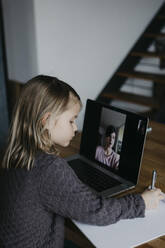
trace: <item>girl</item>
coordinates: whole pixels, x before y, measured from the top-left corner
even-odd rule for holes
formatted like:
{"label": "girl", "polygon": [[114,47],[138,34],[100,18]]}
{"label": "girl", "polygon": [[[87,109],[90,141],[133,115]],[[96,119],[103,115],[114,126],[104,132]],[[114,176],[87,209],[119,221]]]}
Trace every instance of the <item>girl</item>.
{"label": "girl", "polygon": [[143,217],[147,208],[153,208],[157,206],[159,201],[162,197],[159,189],[144,192],[142,195],[138,194],[131,194],[118,199],[112,198],[107,199],[98,197],[85,185],[80,181],[64,159],[59,157],[56,145],[68,146],[77,129],[75,121],[81,108],[81,102],[80,98],[73,88],[67,84],[53,77],[41,75],[30,80],[25,86],[16,107],[12,122],[7,146],[2,165],[3,166],[0,177],[0,248],[58,248],[63,247],[64,235],[64,217],[72,218],[81,222],[97,225],[108,225],[116,222],[121,219]]}

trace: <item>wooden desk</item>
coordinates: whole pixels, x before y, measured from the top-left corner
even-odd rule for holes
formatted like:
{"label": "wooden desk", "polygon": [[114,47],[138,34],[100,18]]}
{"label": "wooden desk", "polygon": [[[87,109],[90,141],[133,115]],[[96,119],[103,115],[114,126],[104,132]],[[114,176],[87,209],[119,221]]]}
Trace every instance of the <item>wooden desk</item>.
{"label": "wooden desk", "polygon": [[[138,185],[135,189],[128,192],[142,192],[151,182],[152,169],[156,169],[158,174],[156,186],[161,188],[165,193],[165,125],[154,122],[151,122],[150,125],[152,128],[152,132],[147,133],[147,137],[144,152],[141,171]],[[70,239],[76,243],[82,248],[90,248],[94,247],[85,237],[71,222],[67,221],[66,234],[67,238]],[[80,134],[78,134],[71,144],[69,148],[62,149],[61,154],[64,157],[71,155],[75,153],[79,150],[80,138]],[[165,236],[160,237],[154,240],[144,244],[136,247],[137,248],[165,248]]]}

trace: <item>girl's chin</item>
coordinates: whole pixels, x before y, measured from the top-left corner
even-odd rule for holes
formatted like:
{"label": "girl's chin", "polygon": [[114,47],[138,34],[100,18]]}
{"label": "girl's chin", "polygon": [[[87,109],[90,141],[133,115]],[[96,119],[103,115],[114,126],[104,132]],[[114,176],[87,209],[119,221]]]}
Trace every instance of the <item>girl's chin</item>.
{"label": "girl's chin", "polygon": [[68,147],[70,143],[63,145],[63,147]]}
{"label": "girl's chin", "polygon": [[57,145],[59,145],[63,147],[65,147],[69,146],[72,139],[72,137],[70,140],[61,142]]}
{"label": "girl's chin", "polygon": [[69,146],[70,142],[70,141],[66,142],[61,146],[65,147]]}

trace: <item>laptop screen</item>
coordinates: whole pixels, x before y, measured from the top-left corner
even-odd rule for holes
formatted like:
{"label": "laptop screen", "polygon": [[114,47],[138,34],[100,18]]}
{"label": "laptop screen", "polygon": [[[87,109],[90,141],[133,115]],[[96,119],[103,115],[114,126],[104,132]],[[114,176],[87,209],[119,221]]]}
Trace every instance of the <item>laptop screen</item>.
{"label": "laptop screen", "polygon": [[145,138],[147,125],[148,121],[146,117],[143,117],[134,113],[117,108],[94,101],[88,99],[87,102],[83,130],[80,150],[80,154],[93,161],[99,166],[116,174],[136,184],[137,183],[140,166]]}

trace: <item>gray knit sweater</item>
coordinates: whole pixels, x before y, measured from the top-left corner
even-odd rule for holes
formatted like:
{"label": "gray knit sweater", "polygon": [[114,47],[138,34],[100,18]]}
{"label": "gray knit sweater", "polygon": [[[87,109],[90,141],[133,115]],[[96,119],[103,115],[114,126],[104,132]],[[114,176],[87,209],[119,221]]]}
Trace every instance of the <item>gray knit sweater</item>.
{"label": "gray knit sweater", "polygon": [[113,198],[105,199],[97,196],[91,192],[89,188],[80,181],[64,159],[52,155],[48,155],[44,153],[40,153],[36,158],[34,166],[32,170],[28,171],[24,169],[4,169],[0,176],[0,248],[59,248],[63,247],[64,235],[64,218],[66,217],[77,220],[77,221],[94,225],[108,225],[116,222],[122,219],[140,217],[144,216],[145,205],[141,196],[137,194],[124,197],[117,199]]}

